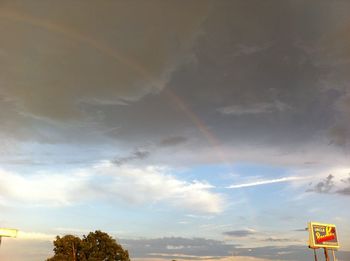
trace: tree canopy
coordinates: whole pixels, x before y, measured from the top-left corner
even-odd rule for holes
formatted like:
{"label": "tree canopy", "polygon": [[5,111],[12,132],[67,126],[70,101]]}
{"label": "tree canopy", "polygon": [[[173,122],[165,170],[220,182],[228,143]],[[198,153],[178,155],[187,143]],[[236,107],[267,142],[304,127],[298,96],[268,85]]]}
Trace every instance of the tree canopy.
{"label": "tree canopy", "polygon": [[76,236],[72,235],[66,235],[62,237],[57,236],[53,243],[54,245],[54,256],[46,260],[49,261],[130,261],[128,251],[123,249],[121,245],[114,239],[111,236],[104,232],[97,230],[96,232],[91,232],[86,236],[84,235],[82,239]]}

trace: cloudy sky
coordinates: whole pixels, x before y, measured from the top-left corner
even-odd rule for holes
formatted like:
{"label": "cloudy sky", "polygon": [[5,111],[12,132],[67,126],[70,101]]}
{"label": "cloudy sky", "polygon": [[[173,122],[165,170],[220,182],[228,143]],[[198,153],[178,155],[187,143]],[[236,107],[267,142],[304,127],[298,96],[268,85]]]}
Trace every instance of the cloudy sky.
{"label": "cloudy sky", "polygon": [[43,260],[52,254],[52,241],[56,235],[72,234],[82,235],[99,228],[118,238],[136,260],[228,260],[228,256],[237,256],[237,260],[308,260],[313,255],[307,248],[307,233],[304,229],[309,221],[336,223],[343,252],[339,253],[339,260],[348,260],[350,255],[350,210],[346,207],[350,199],[350,35],[349,1],[276,0],[256,1],[215,0],[49,1],[2,1],[0,7],[0,226],[19,228],[18,239],[3,239],[0,258],[11,260]]}

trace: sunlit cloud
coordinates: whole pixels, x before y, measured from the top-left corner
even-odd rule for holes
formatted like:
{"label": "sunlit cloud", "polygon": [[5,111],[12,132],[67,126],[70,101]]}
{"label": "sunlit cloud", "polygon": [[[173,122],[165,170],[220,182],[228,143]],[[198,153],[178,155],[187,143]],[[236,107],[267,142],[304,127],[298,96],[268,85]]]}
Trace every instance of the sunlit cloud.
{"label": "sunlit cloud", "polygon": [[[155,202],[167,202],[176,207],[207,213],[219,213],[224,210],[225,202],[223,196],[217,193],[211,192],[214,187],[206,181],[193,180],[190,182],[181,180],[170,174],[172,172],[163,167],[151,166],[143,168],[136,168],[129,166],[125,166],[118,168],[112,163],[106,162],[95,167],[96,174],[102,173],[111,177],[111,183],[102,186],[101,191],[106,190],[117,198],[121,198],[128,202],[134,203]],[[129,193],[131,189],[134,193]]]}
{"label": "sunlit cloud", "polygon": [[45,172],[47,173],[39,173],[31,175],[21,175],[17,173],[4,170],[0,170],[0,176],[1,190],[0,195],[8,204],[25,203],[31,203],[32,205],[41,206],[45,205],[50,206],[59,206],[72,204],[75,191],[79,191],[83,187],[87,185],[84,182],[85,178],[77,173],[73,175],[59,175],[56,173]]}
{"label": "sunlit cloud", "polygon": [[143,168],[128,166],[119,167],[112,163],[105,162],[96,165],[91,168],[73,171],[68,174],[42,173],[30,175],[22,175],[15,173],[2,170],[0,172],[1,191],[0,195],[8,204],[15,203],[19,204],[26,203],[36,206],[60,207],[98,199],[114,204],[125,203],[133,205],[161,203],[168,204],[172,207],[191,210],[191,212],[215,213],[219,213],[223,211],[225,203],[223,196],[217,193],[212,192],[213,186],[207,182],[194,180],[189,182],[177,178],[169,173],[171,171],[163,167],[150,166]]}

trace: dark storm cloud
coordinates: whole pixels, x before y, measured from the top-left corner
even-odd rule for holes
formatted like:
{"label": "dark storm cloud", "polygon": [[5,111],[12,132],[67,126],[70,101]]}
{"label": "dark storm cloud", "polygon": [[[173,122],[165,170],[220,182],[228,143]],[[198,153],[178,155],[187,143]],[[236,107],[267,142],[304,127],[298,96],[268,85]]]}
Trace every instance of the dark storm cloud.
{"label": "dark storm cloud", "polygon": [[[4,39],[0,45],[1,67],[1,94],[8,102],[3,103],[4,111],[0,116],[6,127],[0,130],[15,137],[50,142],[90,142],[108,143],[111,139],[119,142],[122,149],[135,147],[148,142],[167,148],[201,151],[196,156],[217,143],[233,148],[240,146],[256,146],[274,149],[281,153],[298,155],[310,143],[310,150],[333,150],[333,146],[347,146],[350,132],[347,116],[350,111],[349,77],[350,39],[345,33],[350,21],[348,14],[344,10],[350,9],[350,3],[332,1],[269,1],[200,1],[191,1],[185,5],[174,1],[135,1],[135,5],[122,2],[103,3],[96,5],[89,1],[76,2],[73,6],[68,2],[41,5],[25,2],[4,2],[0,15],[1,31]],[[247,152],[246,158],[256,157]]]}
{"label": "dark storm cloud", "polygon": [[[306,3],[266,1],[241,2],[223,1],[214,6],[203,27],[203,31],[193,47],[194,61],[182,65],[173,73],[168,88],[180,99],[181,105],[165,90],[159,95],[147,97],[131,106],[125,107],[121,111],[107,112],[109,121],[121,120],[125,132],[129,135],[150,137],[170,132],[180,135],[189,133],[205,140],[198,129],[198,122],[192,115],[196,115],[204,126],[226,144],[254,144],[258,143],[286,149],[299,146],[311,141],[315,141],[330,130],[336,124],[337,105],[344,91],[336,88],[324,88],[325,76],[333,72],[332,68],[319,65],[314,61],[328,55],[327,50],[319,54],[317,48],[326,44],[319,40],[324,36],[326,41],[345,17],[336,18],[335,14],[325,15],[332,5],[323,3],[315,6]],[[305,48],[299,46],[313,46],[317,55]],[[185,110],[180,109],[182,105],[186,106]],[[275,8],[269,8],[273,2]],[[127,119],[122,115],[129,115]]]}
{"label": "dark storm cloud", "polygon": [[[250,138],[272,144],[287,144],[291,146],[314,138],[334,124],[335,105],[343,92],[339,90],[327,89],[322,86],[324,78],[332,69],[315,65],[314,61],[317,57],[311,55],[301,48],[295,43],[322,45],[321,37],[328,38],[337,25],[333,19],[338,20],[332,15],[324,16],[328,5],[322,4],[311,7],[310,4],[290,1],[279,2],[226,2],[207,22],[206,33],[199,40],[196,50],[196,66],[188,66],[174,75],[173,88],[189,99],[198,112],[223,140],[246,141]],[[252,52],[241,52],[237,55],[237,50],[243,46],[252,46]],[[190,87],[193,91],[189,95],[184,94]],[[218,111],[224,115],[214,115],[213,110]],[[240,10],[232,16],[232,10]],[[268,8],[273,3],[275,8]],[[320,56],[328,54],[323,52]]]}
{"label": "dark storm cloud", "polygon": [[[199,6],[196,1],[188,1],[186,7],[174,1],[160,1],[154,0],[146,3],[142,1],[126,4],[122,2],[106,2],[97,4],[93,1],[79,1],[72,5],[68,0],[57,3],[36,3],[4,1],[1,4],[0,20],[3,39],[0,46],[1,61],[1,93],[18,104],[20,111],[54,120],[76,120],[82,117],[79,105],[83,102],[94,104],[119,104],[137,100],[149,93],[156,93],[163,89],[171,73],[186,57],[199,30],[201,24],[208,14],[208,4],[204,0]],[[92,12],[94,19],[90,19]]]}
{"label": "dark storm cloud", "polygon": [[225,235],[235,237],[246,237],[252,235],[256,234],[255,233],[254,231],[250,230],[234,230],[232,231],[227,231],[222,233]]}

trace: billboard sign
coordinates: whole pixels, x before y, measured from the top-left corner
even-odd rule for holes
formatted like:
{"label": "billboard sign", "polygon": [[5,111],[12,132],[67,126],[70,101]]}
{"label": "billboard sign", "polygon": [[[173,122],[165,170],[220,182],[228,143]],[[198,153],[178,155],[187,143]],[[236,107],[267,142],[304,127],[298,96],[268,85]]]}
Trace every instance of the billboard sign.
{"label": "billboard sign", "polygon": [[4,228],[0,228],[0,237],[16,237],[17,235],[18,230],[16,229]]}
{"label": "billboard sign", "polygon": [[339,248],[338,238],[337,237],[336,226],[332,224],[325,224],[313,222],[308,223],[309,237],[309,247],[312,248],[331,248],[335,249]]}

